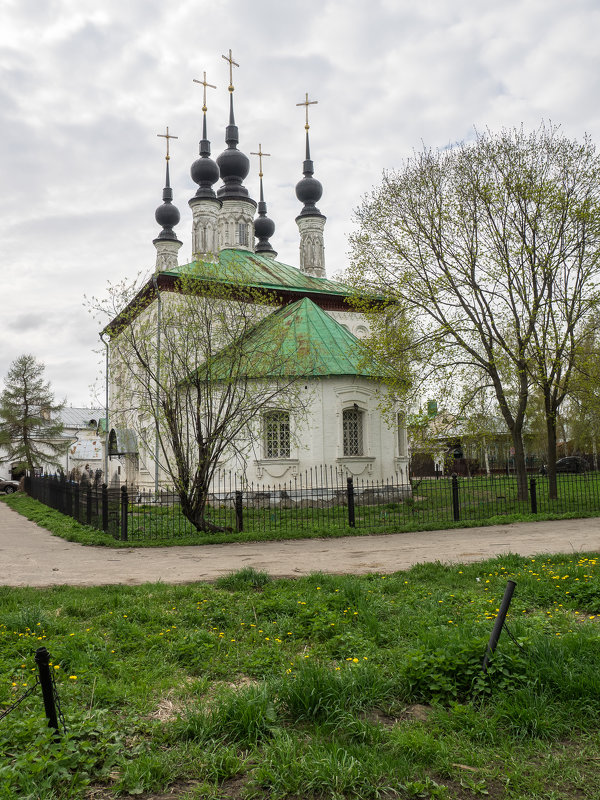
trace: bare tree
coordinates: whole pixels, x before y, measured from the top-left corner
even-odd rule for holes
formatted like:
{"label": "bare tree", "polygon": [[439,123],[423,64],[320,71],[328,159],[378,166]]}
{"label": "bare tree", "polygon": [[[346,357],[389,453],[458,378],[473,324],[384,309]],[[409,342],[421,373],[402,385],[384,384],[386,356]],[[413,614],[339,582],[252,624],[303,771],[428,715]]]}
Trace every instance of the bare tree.
{"label": "bare tree", "polygon": [[579,326],[597,302],[599,235],[599,162],[593,145],[587,137],[582,144],[564,138],[554,126],[544,127],[528,135],[521,129],[476,134],[474,142],[441,151],[426,150],[409,158],[401,170],[384,174],[383,183],[365,198],[355,214],[360,228],[352,238],[354,282],[397,299],[399,312],[410,317],[422,349],[427,346],[427,368],[436,374],[454,373],[456,384],[491,385],[514,448],[519,497],[526,498],[527,488],[523,429],[530,390],[534,383],[546,398],[549,474],[555,492],[555,414],[564,398],[573,362],[577,356]]}
{"label": "bare tree", "polygon": [[111,319],[105,331],[109,334],[112,383],[111,412],[114,423],[135,432],[140,445],[158,465],[161,483],[172,485],[179,494],[182,512],[199,531],[221,530],[207,516],[212,480],[222,460],[236,458],[242,466],[261,435],[261,416],[266,410],[283,408],[301,415],[303,407],[298,389],[297,375],[302,372],[302,356],[290,342],[290,327],[285,309],[275,311],[273,295],[247,285],[247,278],[230,263],[225,281],[217,265],[201,264],[201,270],[192,266],[181,268],[179,278],[159,273],[141,287],[113,286],[107,301],[93,303]]}

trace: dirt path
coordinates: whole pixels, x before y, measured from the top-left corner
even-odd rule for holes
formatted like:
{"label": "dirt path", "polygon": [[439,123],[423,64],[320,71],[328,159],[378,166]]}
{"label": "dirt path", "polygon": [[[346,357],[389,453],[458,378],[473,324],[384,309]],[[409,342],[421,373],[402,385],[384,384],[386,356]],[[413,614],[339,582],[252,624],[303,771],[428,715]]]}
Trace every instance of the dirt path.
{"label": "dirt path", "polygon": [[470,562],[509,552],[530,555],[545,553],[600,551],[600,518],[532,523],[520,523],[490,527],[344,538],[157,548],[112,549],[79,545],[57,538],[0,502],[0,585],[42,587],[67,584],[73,585],[140,584],[146,582],[182,583],[214,580],[220,576],[247,566],[266,571],[275,576],[296,577],[318,571],[322,572],[363,574],[369,572],[388,573],[408,568],[416,563],[439,560],[445,562]]}

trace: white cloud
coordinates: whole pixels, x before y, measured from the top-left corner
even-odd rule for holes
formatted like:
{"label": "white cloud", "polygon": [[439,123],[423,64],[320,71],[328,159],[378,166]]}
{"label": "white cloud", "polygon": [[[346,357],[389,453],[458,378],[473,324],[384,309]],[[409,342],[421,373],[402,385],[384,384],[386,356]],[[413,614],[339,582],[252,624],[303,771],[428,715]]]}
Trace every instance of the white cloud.
{"label": "white cloud", "polygon": [[[0,378],[13,358],[29,350],[44,362],[57,393],[76,405],[85,403],[97,369],[97,326],[82,307],[83,294],[100,294],[106,282],[152,267],[155,208],[160,204],[164,174],[163,141],[155,137],[167,125],[179,138],[172,146],[172,182],[181,217],[182,258],[191,254],[191,216],[187,202],[196,189],[189,176],[201,131],[201,90],[191,80],[204,72],[219,89],[209,91],[209,131],[214,157],[223,150],[228,108],[228,67],[221,57],[230,47],[240,66],[234,74],[236,119],[244,152],[256,150],[259,142],[271,156],[265,163],[265,196],[277,229],[272,241],[282,261],[298,264],[295,183],[300,179],[304,150],[303,109],[295,107],[307,90],[319,103],[311,108],[311,146],[316,175],[325,187],[320,207],[326,218],[326,258],[330,275],[344,268],[352,210],[388,167],[396,167],[422,143],[437,147],[473,136],[473,127],[537,126],[542,119],[553,119],[569,136],[600,135],[600,120],[594,106],[600,73],[596,37],[600,12],[594,0],[509,0],[501,4],[477,0],[423,0],[418,5],[390,0],[258,0],[250,5],[242,0],[209,1],[107,0],[5,0],[0,9],[0,162],[4,191],[0,230],[4,258],[0,297]],[[255,158],[246,185],[255,197],[259,191]]]}

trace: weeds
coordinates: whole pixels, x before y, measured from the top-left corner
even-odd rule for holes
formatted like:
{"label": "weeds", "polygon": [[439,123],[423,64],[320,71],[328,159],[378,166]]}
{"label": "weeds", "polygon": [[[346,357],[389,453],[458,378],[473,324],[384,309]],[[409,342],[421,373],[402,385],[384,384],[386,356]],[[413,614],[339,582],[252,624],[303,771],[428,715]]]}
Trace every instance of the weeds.
{"label": "weeds", "polygon": [[[245,569],[212,585],[29,589],[0,589],[0,709],[7,707],[36,680],[33,653],[42,644],[49,649],[70,734],[55,743],[46,725],[41,698],[36,691],[0,723],[0,799],[78,800],[167,793],[179,786],[181,798],[386,798],[468,798],[481,796],[527,798],[593,798],[598,776],[597,748],[600,743],[600,620],[595,612],[599,602],[600,569],[596,555],[525,557],[510,555],[468,566],[420,565],[402,574],[353,577],[314,575],[293,582]],[[485,679],[480,662],[508,578],[518,583],[507,622],[513,639],[503,634]]]}

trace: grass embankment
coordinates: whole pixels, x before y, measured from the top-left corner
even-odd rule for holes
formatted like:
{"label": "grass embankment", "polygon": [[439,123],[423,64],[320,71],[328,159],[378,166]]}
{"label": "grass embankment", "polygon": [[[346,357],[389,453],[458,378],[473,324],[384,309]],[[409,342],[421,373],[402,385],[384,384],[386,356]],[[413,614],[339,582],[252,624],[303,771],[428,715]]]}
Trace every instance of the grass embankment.
{"label": "grass embankment", "polygon": [[[112,535],[80,523],[19,492],[0,499],[16,511],[59,537],[86,545],[106,546],[115,548],[196,545],[300,539],[307,538],[332,538],[377,534],[465,528],[522,522],[597,517],[600,513],[600,504],[574,511],[542,511],[536,514],[511,512],[484,517],[476,516],[456,522],[435,515],[430,500],[429,515],[415,513],[409,521],[394,522],[387,509],[381,506],[365,507],[365,514],[378,514],[382,519],[361,520],[360,511],[357,517],[357,527],[351,527],[341,521],[334,523],[317,519],[312,521],[307,512],[302,519],[294,512],[279,512],[275,520],[269,519],[270,527],[265,520],[266,513],[254,515],[255,525],[250,525],[242,532],[227,531],[216,533],[192,532],[192,528],[176,508],[161,509],[151,508],[147,510],[148,519],[140,523],[145,511],[140,509],[140,517],[132,525],[129,541],[121,541]],[[173,530],[183,531],[173,536]],[[337,516],[344,519],[345,511]]]}
{"label": "grass embankment", "polygon": [[[38,689],[0,723],[0,797],[5,800],[102,800],[121,796],[193,798],[303,798],[514,798],[567,800],[600,797],[600,568],[597,556],[572,554],[539,558],[505,557],[466,566],[422,565],[392,576],[340,577],[316,575],[296,581],[276,580],[250,570],[221,579],[216,585],[30,589],[0,588],[0,709],[12,703],[35,679],[33,651],[44,644],[50,652],[69,733],[54,743],[46,727]],[[508,577],[518,582],[508,621],[513,640],[504,632],[487,680],[482,679],[479,665]]]}

